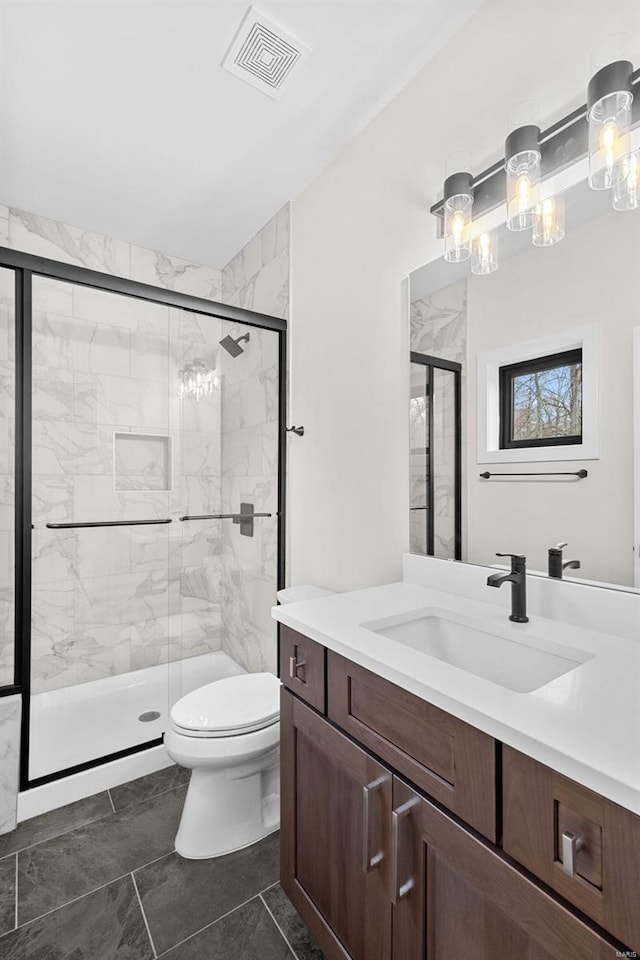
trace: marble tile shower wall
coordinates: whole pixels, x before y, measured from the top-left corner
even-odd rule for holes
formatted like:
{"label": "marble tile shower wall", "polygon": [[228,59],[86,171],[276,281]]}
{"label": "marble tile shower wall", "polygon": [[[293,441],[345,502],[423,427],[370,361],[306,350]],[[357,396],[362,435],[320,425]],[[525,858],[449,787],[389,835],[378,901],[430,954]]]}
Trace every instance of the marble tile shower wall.
{"label": "marble tile shower wall", "polygon": [[14,289],[13,274],[9,271],[0,269],[0,686],[13,683],[14,671],[13,641],[14,631],[14,513],[13,507],[15,482],[13,473],[15,432],[14,419],[15,372],[14,365],[15,348],[14,341]]}
{"label": "marble tile shower wall", "polygon": [[[223,623],[223,650],[250,671],[276,671],[276,628],[269,611],[276,601],[277,576],[278,440],[278,336],[272,331],[253,329],[244,353],[236,359],[223,357],[222,452],[222,503],[224,511],[237,512],[241,502],[253,503],[256,512],[272,513],[272,517],[256,519],[253,538],[241,536],[237,525],[225,524],[222,529]],[[235,337],[242,331],[238,328],[230,334]]]}
{"label": "marble tile shower wall", "polygon": [[[466,279],[411,303],[410,312],[410,350],[444,359],[462,363],[462,448],[464,452],[466,430],[465,413],[466,378],[465,369],[467,334],[467,288]],[[435,370],[434,391],[434,434],[431,445],[434,457],[435,473],[434,496],[434,549],[436,557],[453,558],[455,551],[454,446],[455,430],[453,377],[445,372]],[[424,485],[424,455],[412,453],[410,473],[412,506],[420,501],[421,496],[426,496]],[[413,512],[410,526],[410,548],[412,552],[424,553],[426,544],[421,513]],[[466,499],[465,495],[466,477],[463,458],[462,481],[462,529],[465,529]],[[463,558],[465,548],[463,536]]]}
{"label": "marble tile shower wall", "polygon": [[181,259],[31,213],[0,205],[0,243],[13,249],[129,279],[209,299],[221,301],[222,293],[222,270]]}
{"label": "marble tile shower wall", "polygon": [[181,404],[177,394],[178,370],[197,355],[216,360],[221,322],[159,305],[35,277],[33,341],[33,441],[32,686],[34,693],[117,674],[221,648],[220,537],[218,529],[181,524],[85,529],[47,529],[46,523],[160,519],[215,510],[220,499],[220,391],[197,404],[190,399]]}
{"label": "marble tile shower wall", "polygon": [[290,208],[288,203],[243,247],[222,271],[222,294],[223,302],[284,319],[289,319],[290,295]]}
{"label": "marble tile shower wall", "polygon": [[[270,618],[270,607],[274,604],[277,584],[278,422],[278,338],[273,332],[253,330],[244,354],[236,360],[223,356],[224,388],[222,432],[222,502],[225,510],[236,511],[242,501],[254,502],[256,512],[271,512],[274,517],[256,520],[254,538],[241,537],[237,526],[225,525],[223,529],[223,649],[250,671],[276,670],[276,626]],[[285,319],[289,317],[289,209],[288,204],[236,255],[223,271],[223,297],[226,302]]]}
{"label": "marble tile shower wall", "polygon": [[[223,354],[225,384],[208,401],[180,403],[166,383],[175,384],[178,369],[191,358],[213,355],[222,334],[220,322],[134,300],[113,309],[123,298],[39,280],[42,285],[34,323],[34,572],[33,647],[34,690],[40,691],[224,647],[249,669],[274,668],[275,639],[268,613],[276,592],[276,518],[250,538],[239,538],[238,526],[182,524],[93,530],[47,531],[43,523],[112,518],[151,518],[197,512],[236,511],[241,498],[275,514],[277,499],[277,336],[252,331],[251,350],[236,361]],[[288,208],[282,211],[222,271],[195,264],[0,205],[0,245],[279,316],[287,316],[289,277]],[[126,434],[137,434],[135,442],[128,444]],[[169,460],[166,443],[174,444]],[[172,458],[173,477],[166,476]]]}

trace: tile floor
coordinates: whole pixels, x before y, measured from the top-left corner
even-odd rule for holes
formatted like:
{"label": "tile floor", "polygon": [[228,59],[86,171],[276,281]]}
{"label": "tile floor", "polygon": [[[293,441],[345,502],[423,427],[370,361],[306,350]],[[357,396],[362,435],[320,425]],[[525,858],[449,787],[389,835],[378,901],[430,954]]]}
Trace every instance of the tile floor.
{"label": "tile floor", "polygon": [[279,838],[277,833],[248,849],[213,860],[191,861],[183,859],[172,849],[186,788],[188,772],[178,767],[171,767],[19,824],[15,831],[0,836],[0,957],[5,960],[152,960],[157,957],[169,960],[322,960],[322,954],[279,886]]}

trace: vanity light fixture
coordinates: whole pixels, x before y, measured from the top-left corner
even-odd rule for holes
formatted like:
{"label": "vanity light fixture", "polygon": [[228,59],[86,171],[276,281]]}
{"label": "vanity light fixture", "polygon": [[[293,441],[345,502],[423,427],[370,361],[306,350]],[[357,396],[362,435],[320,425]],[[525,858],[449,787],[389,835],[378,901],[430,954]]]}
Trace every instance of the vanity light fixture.
{"label": "vanity light fixture", "polygon": [[199,401],[204,397],[211,395],[220,382],[215,370],[206,365],[202,360],[195,360],[179,371],[179,399],[191,398]]}
{"label": "vanity light fixture", "polygon": [[607,64],[596,71],[589,82],[587,100],[589,171],[589,185],[594,189],[609,189],[615,185],[618,178],[624,175],[625,163],[629,157],[629,131],[633,98],[632,85],[632,62],[622,59]]}
{"label": "vanity light fixture", "polygon": [[[588,156],[588,184],[595,189],[612,189],[612,208],[620,211],[640,209],[640,148],[634,137],[640,134],[638,119],[632,111],[635,93],[640,94],[640,70],[634,71],[632,63],[632,38],[621,35],[607,37],[592,61],[592,75],[588,87],[588,102],[543,131],[539,125],[539,104],[531,100],[520,103],[510,113],[504,156],[486,169],[472,176],[471,155],[458,151],[455,163],[451,157],[446,166],[443,198],[431,206],[431,212],[440,222],[439,234],[444,240],[444,259],[454,264],[471,259],[472,273],[485,276],[498,268],[496,241],[489,235],[481,234],[485,214],[489,216],[487,224],[494,231],[506,200],[506,225],[511,232],[532,229],[532,243],[536,246],[552,246],[565,237],[564,198],[556,195],[541,200],[540,195],[551,191],[550,178],[569,167],[574,168],[564,180],[564,190],[582,177],[581,160]],[[547,186],[542,190],[542,168]],[[639,95],[635,107],[640,105]]]}
{"label": "vanity light fixture", "polygon": [[554,196],[541,201],[537,206],[537,216],[533,226],[532,241],[533,245],[541,247],[551,246],[562,240],[565,235],[565,209],[564,196]]}
{"label": "vanity light fixture", "polygon": [[534,101],[526,101],[517,106],[512,113],[512,118],[518,125],[505,139],[505,159],[507,206],[507,228],[513,231],[527,230],[535,224],[541,168],[540,128],[534,120],[537,120],[538,106]]}
{"label": "vanity light fixture", "polygon": [[458,263],[467,260],[471,254],[470,229],[474,195],[471,173],[463,172],[470,164],[470,156],[465,152],[458,152],[451,156],[447,164],[447,176],[444,182],[444,259],[449,262]]}
{"label": "vanity light fixture", "polygon": [[472,257],[471,272],[475,275],[487,275],[495,272],[498,268],[498,241],[497,236],[489,233],[484,233],[474,239],[472,243]]}
{"label": "vanity light fixture", "polygon": [[626,158],[622,165],[620,175],[616,180],[613,187],[613,206],[615,210],[632,210],[640,208],[640,150],[637,150]]}

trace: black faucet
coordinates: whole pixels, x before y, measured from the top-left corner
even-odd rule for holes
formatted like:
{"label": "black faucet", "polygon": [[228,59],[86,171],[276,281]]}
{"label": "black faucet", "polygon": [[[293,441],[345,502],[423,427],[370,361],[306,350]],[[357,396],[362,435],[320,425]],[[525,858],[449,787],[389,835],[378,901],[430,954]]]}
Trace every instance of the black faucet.
{"label": "black faucet", "polygon": [[548,577],[562,579],[564,570],[568,568],[571,569],[580,569],[581,565],[580,561],[576,560],[566,561],[563,562],[563,549],[567,546],[567,542],[562,542],[549,549],[548,554]]}
{"label": "black faucet", "polygon": [[490,575],[487,580],[487,585],[498,589],[503,583],[511,582],[512,611],[509,617],[511,621],[519,623],[526,623],[529,619],[526,613],[526,557],[522,555],[496,553],[497,557],[511,557],[511,570],[510,574],[495,573]]}

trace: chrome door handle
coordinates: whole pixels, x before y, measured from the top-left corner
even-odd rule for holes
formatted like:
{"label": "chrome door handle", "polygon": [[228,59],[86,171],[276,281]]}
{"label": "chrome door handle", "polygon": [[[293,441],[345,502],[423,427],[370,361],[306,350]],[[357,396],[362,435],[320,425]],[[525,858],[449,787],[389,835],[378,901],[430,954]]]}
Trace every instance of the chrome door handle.
{"label": "chrome door handle", "polygon": [[400,830],[401,822],[408,817],[412,809],[419,801],[414,797],[407,801],[392,812],[392,827],[391,840],[392,850],[391,898],[394,905],[401,899],[407,895],[415,885],[413,877],[409,877],[403,881],[399,881],[400,867],[399,861],[400,853]]}
{"label": "chrome door handle", "polygon": [[562,862],[563,871],[570,877],[575,877],[576,873],[576,855],[579,850],[583,848],[584,844],[581,838],[569,831],[562,832]]}
{"label": "chrome door handle", "polygon": [[363,786],[363,870],[366,874],[372,869],[378,866],[384,858],[384,852],[380,849],[371,856],[370,849],[370,797],[381,788],[388,779],[388,775],[383,775]]}
{"label": "chrome door handle", "polygon": [[297,656],[291,656],[289,659],[289,674],[290,678],[295,679],[301,679],[298,675],[298,670],[306,666],[306,661],[298,661]]}

